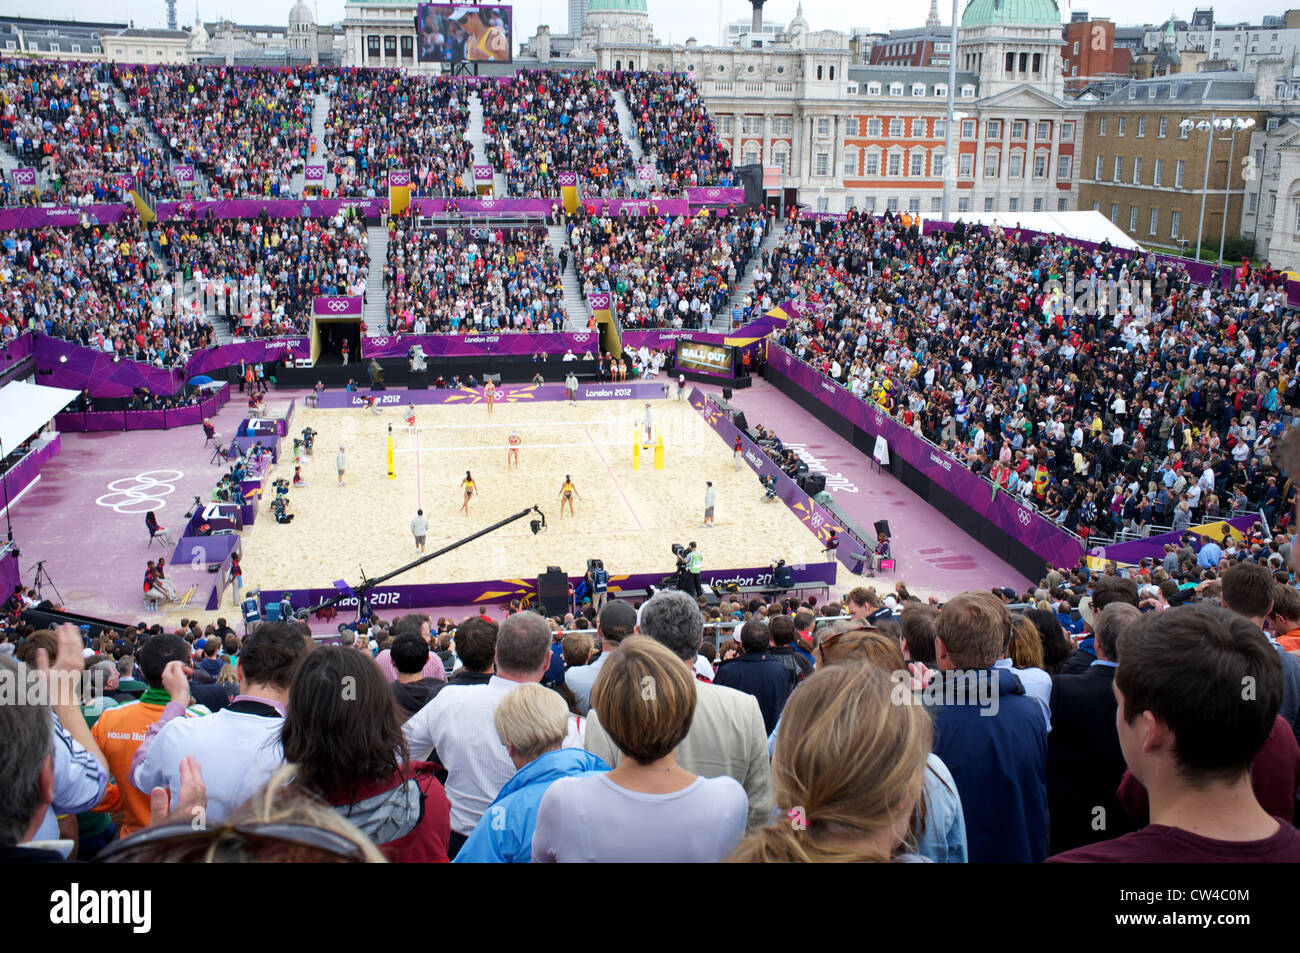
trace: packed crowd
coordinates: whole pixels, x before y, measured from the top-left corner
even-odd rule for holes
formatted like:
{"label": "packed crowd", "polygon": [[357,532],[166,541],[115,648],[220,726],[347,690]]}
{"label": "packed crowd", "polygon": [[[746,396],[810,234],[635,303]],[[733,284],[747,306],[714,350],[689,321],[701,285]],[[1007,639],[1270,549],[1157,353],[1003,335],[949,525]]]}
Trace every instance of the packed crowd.
{"label": "packed crowd", "polygon": [[8,232],[0,240],[0,325],[18,331],[35,330],[119,356],[159,366],[182,365],[190,351],[215,344],[214,332],[201,315],[173,300],[175,287],[168,272],[150,249],[151,236],[133,216],[114,225]]}
{"label": "packed crowd", "polygon": [[384,280],[388,294],[389,333],[461,333],[488,330],[543,331],[563,330],[566,319],[560,264],[544,228],[421,228],[409,216],[391,220]]}
{"label": "packed crowd", "polygon": [[118,65],[113,68],[113,78],[130,104],[169,147],[175,160],[196,166],[208,183],[214,198],[265,197],[289,196],[292,176],[304,168],[308,157],[314,89],[325,80],[320,72],[311,66],[280,70],[253,70],[200,65],[159,67]]}
{"label": "packed crowd", "polygon": [[58,63],[16,63],[8,61],[0,65],[0,140],[22,165],[36,170],[46,183],[46,189],[16,190],[6,181],[4,189],[8,204],[31,204],[54,201],[65,204],[120,201],[123,194],[118,178],[124,173],[132,173],[164,194],[170,189],[167,159],[150,143],[143,129],[118,109],[108,84],[101,82],[100,66]]}
{"label": "packed crowd", "polygon": [[666,326],[696,328],[707,327],[713,314],[727,307],[738,280],[762,244],[770,219],[763,210],[732,211],[725,215],[630,217],[622,216],[591,216],[580,209],[567,225],[578,275],[583,282],[585,296],[598,291],[610,291],[617,300],[620,319],[626,327]]}
{"label": "packed crowd", "polygon": [[[997,230],[923,236],[891,215],[878,219],[852,212],[844,222],[791,222],[777,251],[760,264],[755,295],[758,308],[790,296],[807,301],[815,313],[788,325],[777,341],[827,376],[879,405],[995,483],[1044,509],[1065,528],[1084,536],[1112,536],[1124,528],[1144,533],[1158,525],[1181,527],[1242,510],[1262,511],[1270,524],[1289,511],[1282,495],[1285,481],[1270,452],[1300,402],[1295,361],[1300,317],[1284,311],[1284,276],[1243,265],[1231,290],[1196,287],[1183,270],[1153,257],[1128,257],[1103,246],[1091,252],[1063,240],[1038,241]],[[1096,305],[1070,308],[1082,288]]]}
{"label": "packed crowd", "polygon": [[510,197],[553,197],[559,194],[557,172],[576,171],[583,196],[604,196],[642,194],[646,191],[638,186],[631,154],[620,130],[612,90],[593,73],[535,71],[518,73],[508,85],[478,87],[483,104],[485,143],[491,165],[504,173]]}
{"label": "packed crowd", "polygon": [[472,147],[468,140],[468,98],[466,85],[445,77],[412,76],[398,70],[368,70],[343,72],[331,86],[330,105],[322,149],[338,179],[338,193],[346,195],[386,195],[386,171],[393,169],[409,171],[414,194],[440,197],[473,196],[475,192],[471,176]]}
{"label": "packed crowd", "polygon": [[661,178],[658,188],[659,194],[676,195],[693,186],[729,186],[733,182],[731,154],[719,140],[716,128],[693,81],[682,74],[619,72],[602,75],[623,91],[635,124],[635,133],[648,163],[654,164]]}
{"label": "packed crowd", "polygon": [[203,288],[201,299],[210,313],[228,316],[240,335],[263,337],[305,332],[310,324],[313,297],[336,295],[365,296],[369,264],[367,230],[353,212],[345,211],[332,218],[168,221],[155,230],[160,251],[171,272]]}
{"label": "packed crowd", "polygon": [[[26,766],[0,776],[0,854],[7,860],[348,860],[370,862],[830,861],[955,863],[1300,861],[1295,806],[1300,787],[1300,598],[1291,569],[1293,539],[1285,534],[1229,555],[1196,538],[1132,575],[1047,568],[1037,587],[1022,595],[1007,587],[923,602],[900,582],[888,593],[862,586],[829,603],[780,596],[709,602],[667,589],[640,603],[610,599],[599,584],[574,614],[548,619],[514,601],[499,623],[487,607],[459,623],[416,614],[340,625],[335,645],[314,645],[301,622],[256,622],[241,638],[228,623],[137,626],[88,639],[71,626],[37,631],[16,616],[34,597],[20,586],[2,609],[0,662],[6,671],[89,672],[81,698],[53,692],[53,705],[0,705],[5,764]],[[283,841],[270,823],[288,821],[318,829],[309,846]],[[145,570],[150,599],[170,599],[160,560]],[[35,766],[52,757],[54,782],[37,792]],[[1300,465],[1300,430],[1280,450],[1291,466]],[[206,831],[197,837],[189,820],[195,805],[206,811]]]}

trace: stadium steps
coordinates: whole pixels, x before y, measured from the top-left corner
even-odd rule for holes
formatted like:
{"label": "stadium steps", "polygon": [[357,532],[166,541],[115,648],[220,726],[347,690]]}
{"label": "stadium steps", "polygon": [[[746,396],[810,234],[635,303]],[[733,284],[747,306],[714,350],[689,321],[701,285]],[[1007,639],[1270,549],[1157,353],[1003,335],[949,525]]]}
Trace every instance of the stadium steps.
{"label": "stadium steps", "polygon": [[[572,247],[569,247],[570,257],[569,265],[562,277],[564,293],[564,305],[568,318],[564,330],[585,330],[590,316],[577,274],[576,262]],[[561,250],[567,246],[567,231],[564,225],[548,225],[548,233],[557,258]]]}
{"label": "stadium steps", "polygon": [[751,259],[739,280],[724,312],[714,314],[710,330],[720,334],[731,331],[731,312],[733,308],[740,307],[746,294],[752,293],[754,286],[754,273],[761,263],[763,251],[767,252],[771,255],[784,236],[784,229],[779,221],[764,238],[758,254]]}
{"label": "stadium steps", "polygon": [[[161,137],[147,120],[133,112],[120,88],[111,85],[114,102],[119,110],[126,118],[128,122],[141,128],[148,140],[174,164],[180,158]],[[210,196],[212,192],[202,170],[195,164],[194,168],[194,185],[195,197]]]}
{"label": "stadium steps", "polygon": [[[318,91],[313,98],[311,122],[311,135],[317,143],[318,156],[323,155],[325,126],[330,107],[330,94]],[[305,172],[299,171],[291,177],[290,190],[297,196],[303,195],[305,190]],[[329,170],[328,163],[324,186],[332,191],[336,185],[336,176]]]}
{"label": "stadium steps", "polygon": [[[482,165],[490,164],[485,144],[484,124],[482,102],[478,92],[474,91],[468,96],[468,109],[469,117],[466,137],[472,145],[472,163]],[[503,198],[507,196],[505,176],[493,166],[493,198]],[[466,171],[469,181],[473,183],[472,168]]]}
{"label": "stadium steps", "polygon": [[381,336],[388,334],[388,326],[386,308],[386,291],[383,274],[387,256],[388,236],[388,227],[380,225],[367,227],[368,245],[368,268],[366,302],[363,311],[363,319],[368,337]]}
{"label": "stadium steps", "polygon": [[644,152],[636,132],[636,123],[623,91],[617,89],[613,92],[615,103],[615,110],[618,118],[620,130],[636,163],[639,164],[643,158]]}

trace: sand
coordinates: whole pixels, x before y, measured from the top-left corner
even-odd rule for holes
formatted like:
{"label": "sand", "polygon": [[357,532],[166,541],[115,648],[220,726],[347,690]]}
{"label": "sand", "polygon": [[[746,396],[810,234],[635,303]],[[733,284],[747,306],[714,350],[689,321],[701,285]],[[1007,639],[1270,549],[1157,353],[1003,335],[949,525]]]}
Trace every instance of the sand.
{"label": "sand", "polygon": [[[653,402],[654,425],[665,441],[665,470],[653,470],[653,451],[642,451],[640,471],[632,469],[633,432],[644,419],[643,402],[590,401],[577,403],[497,404],[491,415],[485,406],[418,406],[415,435],[405,426],[405,407],[388,407],[379,416],[367,410],[297,410],[295,432],[309,425],[318,431],[313,456],[300,458],[307,485],[290,490],[292,524],[276,524],[269,513],[270,492],[264,497],[257,521],[245,535],[243,568],[246,590],[327,587],[340,577],[352,583],[389,572],[418,556],[409,526],[419,504],[429,521],[428,553],[536,504],[546,516],[547,530],[534,537],[525,518],[395,578],[390,585],[528,578],[555,564],[573,577],[584,573],[587,558],[601,558],[610,574],[673,571],[672,543],[698,542],[706,570],[765,567],[778,556],[793,564],[824,561],[817,538],[779,501],[765,502],[759,480],[746,465],[736,471],[731,449],[684,401],[660,400]],[[561,515],[558,493],[567,473],[576,485],[575,516]],[[715,528],[701,528],[707,479],[716,491]],[[523,438],[519,469],[507,469],[507,439],[512,428]],[[466,514],[461,512],[465,471],[471,471],[479,489]],[[396,479],[386,475],[387,425],[393,425]],[[288,441],[274,476],[293,477],[292,443]],[[334,461],[340,444],[346,448],[345,486],[338,487]]]}

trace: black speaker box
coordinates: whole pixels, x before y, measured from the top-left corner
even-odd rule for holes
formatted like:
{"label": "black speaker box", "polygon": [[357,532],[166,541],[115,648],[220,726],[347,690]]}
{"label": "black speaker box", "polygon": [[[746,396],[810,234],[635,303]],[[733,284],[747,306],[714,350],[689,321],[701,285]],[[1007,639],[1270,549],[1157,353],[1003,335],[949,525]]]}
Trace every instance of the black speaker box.
{"label": "black speaker box", "polygon": [[809,473],[802,481],[805,491],[810,496],[814,496],[825,490],[825,475],[818,473]]}
{"label": "black speaker box", "polygon": [[878,538],[881,536],[889,536],[892,540],[892,534],[887,520],[882,519],[875,522],[873,527]]}
{"label": "black speaker box", "polygon": [[409,373],[407,388],[410,390],[428,390],[427,371],[413,372]]}
{"label": "black speaker box", "polygon": [[563,616],[568,610],[568,578],[564,572],[551,570],[539,575],[538,580],[538,596],[544,612],[549,616]]}
{"label": "black speaker box", "polygon": [[722,390],[722,395],[724,400],[728,402],[732,401],[733,392],[731,387],[726,387],[724,386]]}
{"label": "black speaker box", "polygon": [[[733,416],[732,421],[735,427],[743,432],[747,432],[749,430],[745,416],[743,412],[738,411]],[[729,394],[726,396],[729,398]]]}

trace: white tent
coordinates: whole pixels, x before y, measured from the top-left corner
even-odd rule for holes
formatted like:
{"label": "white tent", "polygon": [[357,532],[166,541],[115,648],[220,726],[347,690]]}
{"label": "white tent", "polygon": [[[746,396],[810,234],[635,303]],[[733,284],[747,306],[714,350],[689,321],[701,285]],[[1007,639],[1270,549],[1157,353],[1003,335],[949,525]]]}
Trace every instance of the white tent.
{"label": "white tent", "polygon": [[0,389],[0,445],[6,454],[12,452],[24,441],[42,429],[58,413],[79,395],[78,390],[36,385],[21,381],[14,381]]}
{"label": "white tent", "polygon": [[990,225],[995,223],[1009,233],[1017,228],[1057,235],[1064,238],[1100,242],[1107,238],[1113,247],[1127,249],[1141,249],[1140,245],[1097,210],[1082,211],[1046,212],[998,212],[964,213],[956,216],[968,224]]}

